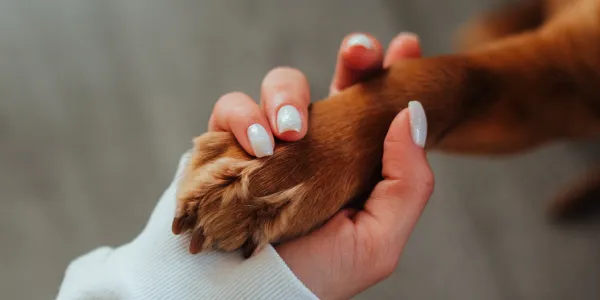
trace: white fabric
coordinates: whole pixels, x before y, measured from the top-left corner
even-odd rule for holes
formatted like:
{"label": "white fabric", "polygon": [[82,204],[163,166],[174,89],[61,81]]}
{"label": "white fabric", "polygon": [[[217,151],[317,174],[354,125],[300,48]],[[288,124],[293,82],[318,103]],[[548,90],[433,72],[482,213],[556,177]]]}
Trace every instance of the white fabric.
{"label": "white fabric", "polygon": [[189,241],[189,235],[176,236],[171,233],[171,223],[174,216],[176,183],[189,154],[182,157],[174,180],[162,196],[149,221],[142,233],[130,243],[116,248],[102,247],[74,260],[68,267],[57,298],[59,300],[84,299],[225,299],[229,300],[242,299],[315,299],[318,298],[299,281],[272,247],[266,247],[256,255],[244,261],[239,253],[229,253],[213,252],[190,255],[187,250]]}

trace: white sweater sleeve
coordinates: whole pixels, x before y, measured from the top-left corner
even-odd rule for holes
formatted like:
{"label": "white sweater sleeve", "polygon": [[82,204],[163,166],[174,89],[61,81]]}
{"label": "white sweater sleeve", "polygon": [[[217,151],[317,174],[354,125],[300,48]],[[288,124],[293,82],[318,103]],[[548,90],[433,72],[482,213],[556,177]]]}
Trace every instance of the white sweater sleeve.
{"label": "white sweater sleeve", "polygon": [[190,299],[318,299],[296,277],[279,256],[273,247],[266,247],[256,255],[246,260],[242,259],[240,253],[229,253],[213,252],[190,255],[187,250],[189,239],[188,235],[174,236],[170,230],[175,208],[175,198],[176,182],[189,155],[182,156],[175,179],[162,196],[143,232],[131,242],[117,248],[102,247],[74,260],[68,267],[57,297],[58,300],[84,299],[173,299],[181,300]]}

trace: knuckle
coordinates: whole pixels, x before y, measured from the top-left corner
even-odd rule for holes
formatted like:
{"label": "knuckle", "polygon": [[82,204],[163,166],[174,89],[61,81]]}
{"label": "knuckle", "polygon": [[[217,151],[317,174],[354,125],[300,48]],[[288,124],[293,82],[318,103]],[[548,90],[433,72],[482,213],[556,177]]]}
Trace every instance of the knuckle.
{"label": "knuckle", "polygon": [[213,111],[210,116],[209,119],[208,123],[209,131],[213,131],[219,128],[218,127],[218,126],[215,114],[213,109]]}
{"label": "knuckle", "polygon": [[298,69],[288,66],[279,66],[281,67],[277,67],[272,70],[271,69],[271,73],[277,74],[278,73],[284,73],[298,75],[303,76],[303,73]]}
{"label": "knuckle", "polygon": [[303,82],[307,82],[304,73],[298,69],[290,67],[285,66],[281,66],[273,69],[267,73],[263,80],[262,85],[267,87],[276,89],[285,88],[289,86],[291,82],[296,82],[300,81]]}
{"label": "knuckle", "polygon": [[429,193],[434,189],[435,183],[435,179],[434,174],[429,166],[425,165],[408,168],[401,162],[390,161],[387,165],[384,166],[383,172],[384,178],[389,179],[396,183],[406,188],[410,187],[412,189],[417,188],[425,193]]}
{"label": "knuckle", "polygon": [[251,97],[244,93],[235,91],[226,94],[220,97],[215,105],[213,111],[220,114],[224,112],[228,112],[228,114],[240,114],[245,115],[249,111],[253,113],[258,106]]}
{"label": "knuckle", "polygon": [[424,190],[425,191],[430,193],[434,189],[435,183],[435,177],[431,169],[429,168],[425,168],[420,175],[418,179],[420,185]]}
{"label": "knuckle", "polygon": [[250,118],[248,117],[258,118],[260,114],[258,106],[251,97],[244,93],[236,91],[224,94],[220,97],[215,104],[209,121],[210,126],[213,127],[228,128],[230,123],[241,118]]}
{"label": "knuckle", "polygon": [[224,103],[228,103],[232,101],[237,101],[240,99],[244,99],[250,97],[244,93],[237,91],[232,91],[234,92],[230,92],[223,95],[217,100],[217,104],[215,105],[220,105]]}

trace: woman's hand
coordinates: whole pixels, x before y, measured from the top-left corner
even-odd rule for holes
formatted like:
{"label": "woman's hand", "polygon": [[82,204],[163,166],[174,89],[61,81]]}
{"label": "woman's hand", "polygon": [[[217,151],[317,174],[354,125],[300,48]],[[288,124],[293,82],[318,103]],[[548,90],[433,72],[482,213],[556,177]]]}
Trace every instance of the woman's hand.
{"label": "woman's hand", "polygon": [[[272,155],[274,144],[274,137],[284,141],[296,141],[301,139],[307,134],[307,127],[308,107],[311,99],[309,85],[307,80],[303,73],[296,69],[284,67],[279,67],[269,72],[262,81],[260,107],[250,96],[237,92],[225,94],[216,103],[209,121],[208,131],[223,131],[232,132],[238,141],[248,153],[257,157]],[[393,39],[385,56],[381,44],[373,37],[363,34],[351,34],[344,39],[338,54],[336,69],[330,87],[330,93],[334,94],[360,81],[367,76],[401,59],[417,58],[421,56],[421,50],[417,37],[411,34],[401,34]]]}
{"label": "woman's hand", "polygon": [[[340,299],[349,298],[389,276],[395,268],[404,247],[433,190],[433,176],[423,151],[427,130],[427,122],[422,108],[418,102],[412,102],[407,110],[400,113],[392,123],[384,145],[383,168],[384,180],[377,185],[362,212],[342,211],[324,226],[309,235],[281,245],[275,249],[298,278],[314,293],[322,299]],[[209,122],[209,131],[231,131],[249,154],[259,157],[273,154],[274,137],[286,141],[298,141],[306,135],[310,90],[306,79],[300,71],[289,68],[277,68],[268,73],[262,82],[260,106],[247,95],[240,93],[231,93],[224,96],[217,102]],[[421,57],[419,41],[414,35],[401,34],[392,41],[385,56],[381,44],[374,38],[364,34],[352,34],[345,38],[340,49],[335,73],[330,88],[330,93],[336,93],[358,82],[362,79],[398,60]]]}

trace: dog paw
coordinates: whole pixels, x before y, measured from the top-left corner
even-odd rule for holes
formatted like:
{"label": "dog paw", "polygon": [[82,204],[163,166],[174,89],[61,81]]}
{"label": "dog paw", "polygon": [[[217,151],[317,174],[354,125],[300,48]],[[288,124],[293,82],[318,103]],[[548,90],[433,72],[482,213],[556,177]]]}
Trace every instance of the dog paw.
{"label": "dog paw", "polygon": [[[179,183],[176,215],[172,224],[172,231],[176,234],[190,231],[192,236],[189,251],[194,254],[206,250],[217,250],[232,251],[242,248],[245,257],[250,256],[255,250],[284,237],[302,232],[313,226],[318,219],[319,213],[309,211],[318,207],[308,207],[302,200],[308,196],[306,185],[309,174],[299,161],[290,157],[299,152],[292,149],[292,144],[277,149],[272,157],[255,158],[248,155],[230,133],[208,133],[195,139],[195,147],[191,158]],[[295,148],[303,143],[298,143]]]}

